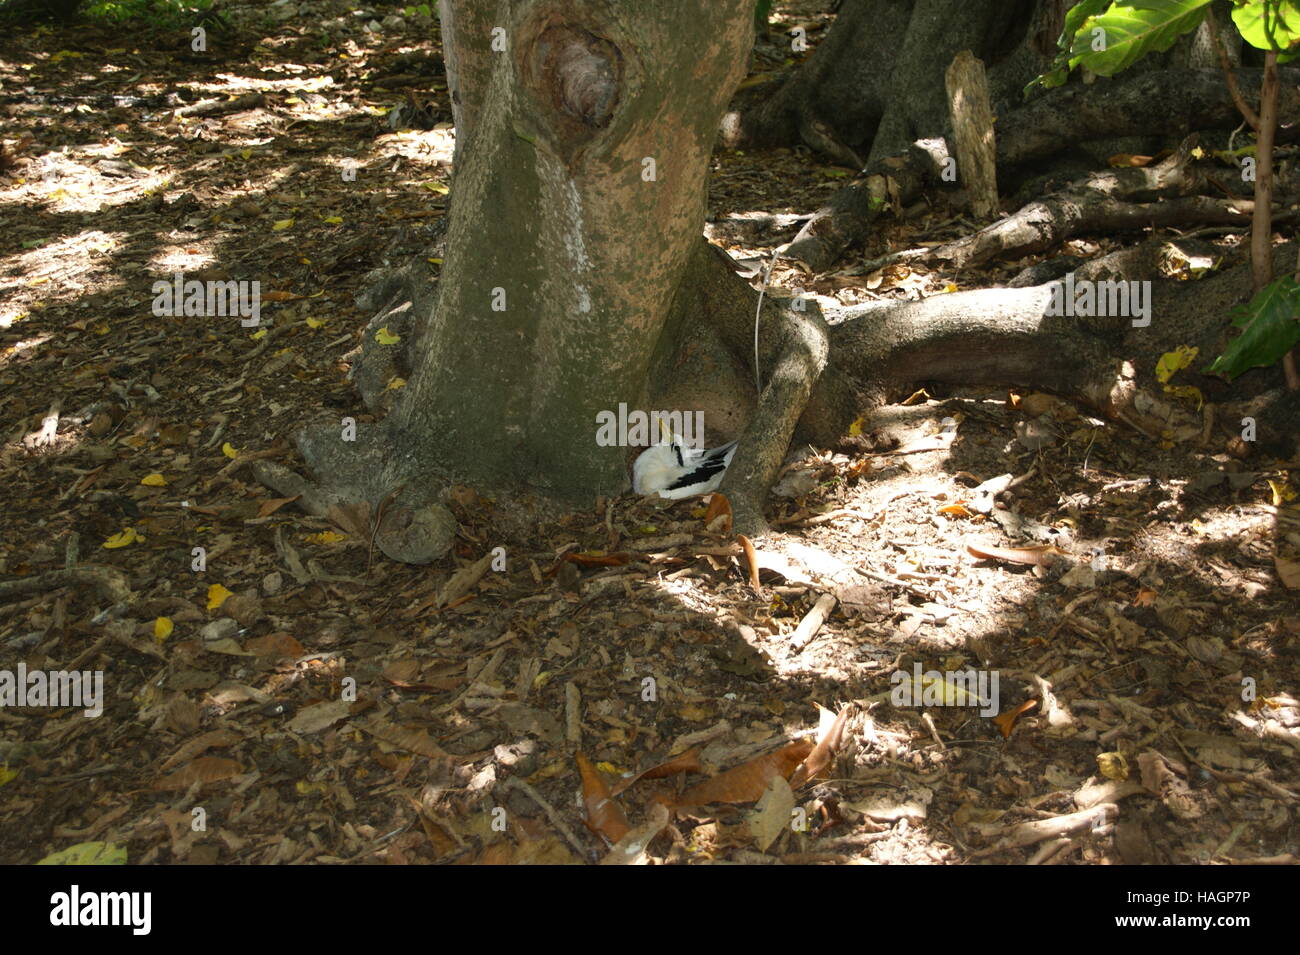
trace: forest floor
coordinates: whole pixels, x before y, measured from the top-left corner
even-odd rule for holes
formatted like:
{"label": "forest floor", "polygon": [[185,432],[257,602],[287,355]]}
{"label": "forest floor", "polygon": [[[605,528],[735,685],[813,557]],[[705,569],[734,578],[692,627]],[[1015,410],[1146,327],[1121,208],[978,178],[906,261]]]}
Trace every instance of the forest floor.
{"label": "forest floor", "polygon": [[[371,315],[353,303],[369,272],[402,263],[436,239],[450,184],[451,126],[435,26],[318,2],[318,19],[268,19],[294,6],[233,6],[234,30],[212,30],[206,52],[192,52],[187,29],[145,36],[85,25],[0,40],[0,106],[10,161],[0,171],[0,471],[9,503],[0,513],[0,671],[101,671],[103,714],[39,705],[0,706],[0,863],[30,863],[68,849],[147,863],[590,863],[654,835],[641,857],[669,863],[1217,863],[1296,860],[1300,771],[1300,519],[1285,467],[1258,461],[1250,471],[1197,442],[1157,441],[1042,394],[930,392],[875,410],[836,448],[795,448],[752,561],[697,500],[662,506],[629,493],[501,541],[493,513],[522,506],[456,487],[449,502],[462,524],[453,555],[427,568],[396,564],[252,482],[250,454],[296,467],[292,430],[322,408],[364,418],[345,361]],[[711,221],[746,212],[809,214],[853,174],[801,150],[719,151],[710,187]],[[772,281],[846,304],[998,285],[1025,263],[974,277],[900,268],[862,275],[861,262],[949,229],[936,211],[888,226],[833,273],[807,277],[783,262]],[[186,278],[261,280],[261,326],[153,313],[154,281]],[[808,3],[785,4],[771,41],[757,46],[747,97],[795,65],[776,44],[796,20],[816,44],[832,15]],[[931,706],[903,705],[891,676],[915,670],[996,676],[997,717],[940,678],[923,677]],[[59,570],[89,563],[121,572],[134,594],[123,604]],[[985,507],[1001,475],[1017,516]],[[507,565],[465,574],[500,545]],[[736,258],[758,260],[772,249],[730,246]],[[1040,533],[1031,545],[1006,533],[1010,525]],[[1072,251],[1109,251],[1103,236]],[[835,602],[819,626],[822,594]]]}

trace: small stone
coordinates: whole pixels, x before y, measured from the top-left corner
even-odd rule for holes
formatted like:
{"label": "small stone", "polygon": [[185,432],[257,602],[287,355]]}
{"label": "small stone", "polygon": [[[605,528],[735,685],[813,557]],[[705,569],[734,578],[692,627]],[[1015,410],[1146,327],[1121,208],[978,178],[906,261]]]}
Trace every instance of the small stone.
{"label": "small stone", "polygon": [[[206,643],[214,643],[234,637],[239,632],[239,625],[237,621],[228,617],[224,617],[211,622],[199,629],[199,637]],[[228,598],[227,603],[234,598]]]}

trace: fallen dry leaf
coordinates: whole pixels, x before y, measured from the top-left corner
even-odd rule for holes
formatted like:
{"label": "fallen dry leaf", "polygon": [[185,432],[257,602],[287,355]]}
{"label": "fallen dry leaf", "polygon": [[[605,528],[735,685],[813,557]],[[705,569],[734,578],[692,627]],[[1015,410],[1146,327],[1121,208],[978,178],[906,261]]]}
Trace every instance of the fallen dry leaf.
{"label": "fallen dry leaf", "polygon": [[[799,764],[790,778],[790,787],[796,788],[824,773],[830,766],[834,756],[842,745],[844,731],[852,706],[846,705],[835,715],[819,704],[815,704],[823,717],[818,741],[804,761]],[[826,720],[827,715],[832,719]]]}
{"label": "fallen dry leaf", "polygon": [[755,801],[761,797],[773,777],[777,775],[788,778],[794,770],[812,751],[814,744],[809,740],[799,740],[790,743],[780,749],[726,771],[683,792],[674,803],[679,806],[695,806],[713,803],[743,803]]}
{"label": "fallen dry leaf", "polygon": [[208,756],[199,758],[189,765],[169,775],[155,780],[151,788],[155,790],[172,790],[185,791],[197,783],[201,786],[205,786],[241,775],[244,771],[242,766],[238,761],[222,757]]}
{"label": "fallen dry leaf", "polygon": [[622,809],[612,797],[609,785],[603,776],[580,751],[576,757],[583,785],[583,793],[586,812],[585,825],[593,832],[603,836],[611,842],[617,844],[629,833],[631,827]]}

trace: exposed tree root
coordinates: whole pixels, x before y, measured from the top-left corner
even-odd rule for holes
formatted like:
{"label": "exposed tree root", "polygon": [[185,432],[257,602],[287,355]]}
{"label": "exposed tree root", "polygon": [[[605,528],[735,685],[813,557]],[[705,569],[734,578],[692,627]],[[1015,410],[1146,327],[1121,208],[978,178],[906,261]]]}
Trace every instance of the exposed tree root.
{"label": "exposed tree root", "polygon": [[793,433],[827,360],[829,345],[829,328],[818,313],[789,310],[783,315],[780,332],[784,339],[780,354],[761,395],[720,488],[732,505],[736,531],[752,537],[767,532],[762,510],[770,488],[777,478]]}
{"label": "exposed tree root", "polygon": [[428,473],[422,463],[400,452],[407,445],[394,431],[389,419],[377,426],[358,426],[355,440],[343,441],[337,424],[321,424],[305,427],[295,438],[304,459],[316,473],[330,475],[328,484],[317,484],[289,469],[269,461],[255,462],[251,469],[258,480],[285,496],[301,495],[299,505],[309,513],[328,519],[358,539],[368,541],[393,560],[422,565],[443,557],[450,548],[457,527],[453,515],[439,502],[439,495],[447,483]]}
{"label": "exposed tree root", "polygon": [[[1089,86],[1071,85],[1051,90],[1025,106],[998,115],[997,152],[1000,176],[1007,178],[1018,166],[1055,155],[1077,143],[1109,136],[1182,134],[1190,130],[1235,128],[1241,120],[1218,71],[1190,69],[1140,73]],[[950,152],[944,139],[919,141],[903,153],[872,165],[813,214],[787,251],[817,273],[829,269],[845,250],[863,241],[885,206],[883,198],[904,206],[937,181],[940,165]],[[1286,124],[1300,120],[1300,69],[1291,68],[1279,100],[1279,115]],[[1234,72],[1243,89],[1258,91],[1262,70],[1241,69]],[[1160,193],[1190,195],[1198,190],[1190,186],[1183,191]]]}
{"label": "exposed tree root", "polygon": [[[824,316],[815,302],[767,297],[759,329],[759,363],[764,389],[754,389],[752,362],[756,292],[702,239],[695,249],[672,304],[664,340],[646,389],[647,407],[704,409],[714,438],[739,438],[741,442],[722,487],[732,504],[736,530],[753,536],[767,529],[762,510],[793,438],[829,446],[885,393],[911,387],[917,382],[1035,388],[1069,397],[1153,437],[1172,429],[1197,430],[1195,418],[1143,390],[1130,364],[1114,356],[1139,357],[1145,368],[1162,345],[1153,335],[1134,336],[1124,316],[1068,317],[1048,314],[1053,292],[1047,285],[953,293],[908,303],[881,302]],[[391,417],[376,425],[359,425],[356,441],[341,441],[336,423],[307,428],[297,439],[301,453],[315,471],[332,476],[327,489],[269,461],[250,465],[258,479],[286,495],[301,494],[304,509],[330,520],[397,560],[421,564],[444,556],[455,533],[455,519],[437,500],[445,481],[400,449],[410,446],[392,431]],[[1184,295],[1206,304],[1190,311],[1205,317],[1199,325],[1173,325],[1160,337],[1205,344],[1222,331],[1208,303],[1237,296],[1234,276],[1220,275],[1199,283],[1171,282],[1157,286],[1162,316],[1189,312],[1178,300]],[[407,314],[403,304],[423,292],[401,283],[375,320]],[[1169,243],[1154,242],[1134,260],[1161,275]],[[1080,275],[1120,273],[1129,278],[1126,260],[1082,266]]]}
{"label": "exposed tree root", "polygon": [[29,577],[0,582],[0,600],[6,600],[30,593],[43,593],[65,587],[91,588],[102,597],[116,604],[129,601],[133,595],[126,576],[115,568],[93,564],[84,564],[78,566],[55,570]]}

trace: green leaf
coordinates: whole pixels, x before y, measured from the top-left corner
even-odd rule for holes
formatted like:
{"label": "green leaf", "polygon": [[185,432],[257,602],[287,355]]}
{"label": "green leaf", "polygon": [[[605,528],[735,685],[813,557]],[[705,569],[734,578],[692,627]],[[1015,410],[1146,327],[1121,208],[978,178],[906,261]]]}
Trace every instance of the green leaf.
{"label": "green leaf", "polygon": [[1244,329],[1244,333],[1232,340],[1222,353],[1204,372],[1224,375],[1231,380],[1251,368],[1272,365],[1300,341],[1300,322],[1296,319],[1300,311],[1300,286],[1288,275],[1271,283],[1254,296],[1250,302],[1233,310],[1233,325]]}
{"label": "green leaf", "polygon": [[1089,18],[1076,33],[1070,51],[1070,67],[1083,65],[1096,74],[1109,77],[1127,68],[1149,53],[1166,51],[1183,35],[1197,28],[1204,18],[1205,10],[1213,0],[1117,0],[1105,13]]}
{"label": "green leaf", "polygon": [[1245,41],[1259,49],[1286,52],[1300,40],[1300,8],[1294,0],[1255,0],[1249,4],[1235,7],[1232,13],[1233,20]]}
{"label": "green leaf", "polygon": [[109,843],[101,842],[87,842],[75,845],[47,856],[36,864],[41,865],[125,865],[127,861],[127,849]]}
{"label": "green leaf", "polygon": [[1111,0],[1082,0],[1068,11],[1064,20],[1062,33],[1057,42],[1059,51],[1050,69],[1030,82],[1023,91],[1026,98],[1035,86],[1041,86],[1046,89],[1057,87],[1065,83],[1071,68],[1069,52],[1076,34],[1088,18],[1100,13],[1108,6]]}

